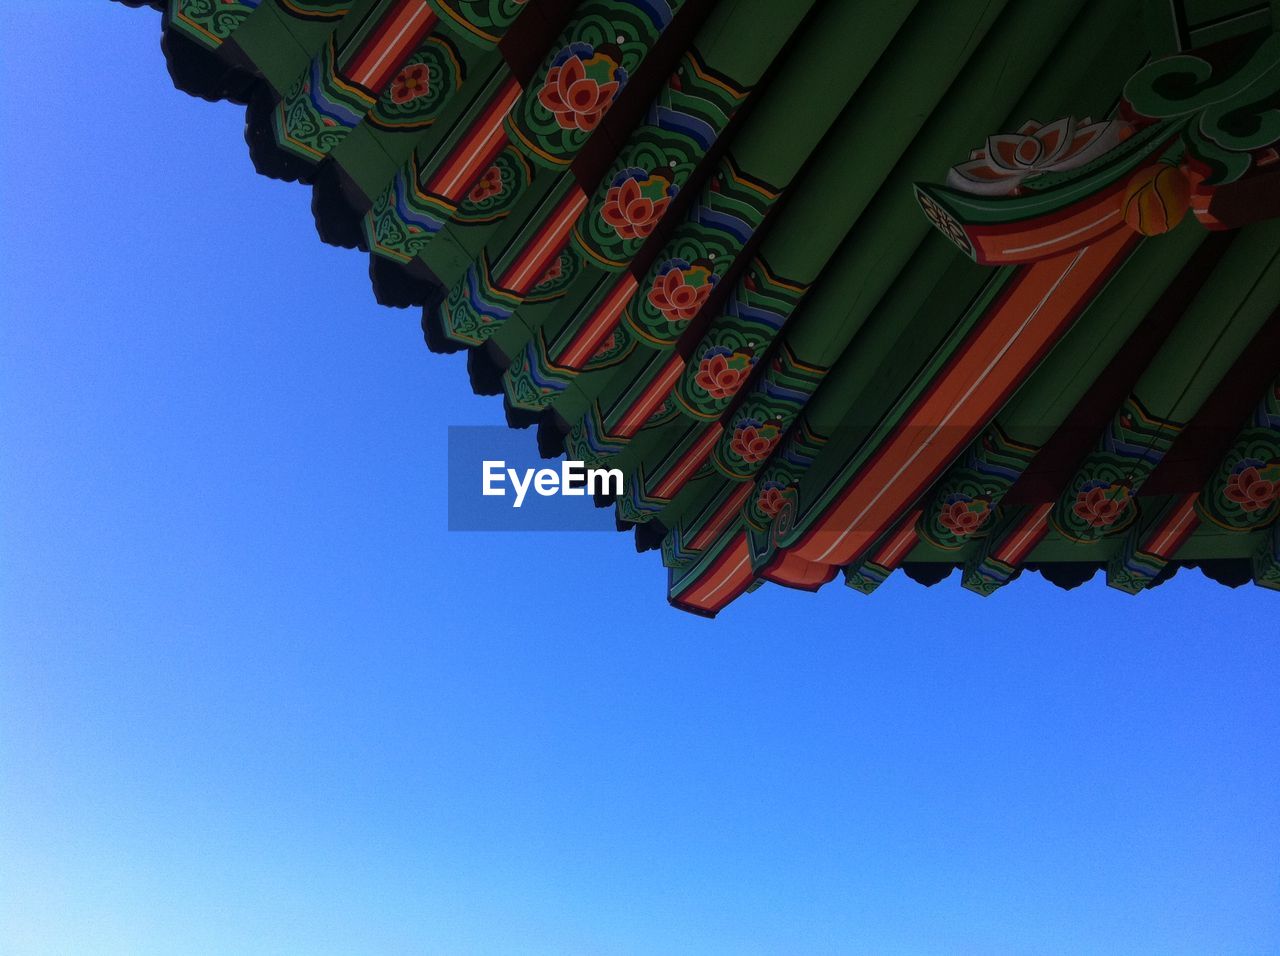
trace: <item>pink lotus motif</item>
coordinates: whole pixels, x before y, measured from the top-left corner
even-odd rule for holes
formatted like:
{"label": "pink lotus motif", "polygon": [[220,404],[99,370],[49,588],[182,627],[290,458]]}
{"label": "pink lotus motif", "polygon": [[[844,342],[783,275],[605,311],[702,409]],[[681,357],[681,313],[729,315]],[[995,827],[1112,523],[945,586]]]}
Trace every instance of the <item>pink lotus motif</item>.
{"label": "pink lotus motif", "polygon": [[1269,464],[1254,460],[1246,460],[1241,462],[1230,476],[1223,493],[1227,499],[1239,505],[1247,512],[1258,512],[1268,508],[1280,497],[1280,460]]}
{"label": "pink lotus motif", "polygon": [[756,503],[759,510],[765,515],[771,518],[776,516],[781,510],[785,502],[784,493],[785,488],[781,482],[771,480],[764,482],[758,495]]}
{"label": "pink lotus motif", "polygon": [[1123,485],[1096,480],[1087,483],[1078,493],[1073,508],[1075,514],[1090,527],[1095,529],[1111,527],[1124,515],[1130,504],[1130,491]]}
{"label": "pink lotus motif", "polygon": [[718,279],[712,270],[709,262],[700,260],[692,264],[684,260],[672,259],[662,265],[647,296],[649,302],[671,323],[684,322],[693,318],[705,303]]}
{"label": "pink lotus motif", "polygon": [[659,170],[651,173],[639,168],[628,168],[619,173],[611,183],[600,211],[601,218],[623,241],[647,237],[662,217],[676,191],[668,170]]}
{"label": "pink lotus motif", "polygon": [[750,352],[741,349],[733,351],[723,346],[716,346],[707,350],[700,361],[694,382],[713,399],[722,400],[734,395],[749,374],[755,362],[754,356]]}
{"label": "pink lotus motif", "polygon": [[781,430],[775,422],[762,422],[756,419],[746,418],[737,423],[730,445],[731,451],[748,463],[756,463],[764,460],[770,453],[781,438]]}
{"label": "pink lotus motif", "polygon": [[982,527],[990,513],[988,500],[981,498],[975,499],[966,495],[948,497],[940,506],[939,523],[957,537],[963,538],[972,535]]}
{"label": "pink lotus motif", "polygon": [[586,43],[576,42],[559,52],[553,60],[538,95],[538,102],[549,111],[562,129],[587,132],[594,130],[627,79],[627,71],[620,66],[621,51],[610,43],[597,49]]}
{"label": "pink lotus motif", "polygon": [[1045,126],[1031,119],[1014,134],[999,134],[989,137],[984,147],[973,151],[968,162],[952,167],[945,182],[949,187],[973,194],[997,196],[1016,193],[1024,179],[1041,173],[1071,170],[1093,161],[1115,147],[1130,134],[1132,127],[1122,120],[1094,123],[1087,116],[1081,120],[1065,117]]}

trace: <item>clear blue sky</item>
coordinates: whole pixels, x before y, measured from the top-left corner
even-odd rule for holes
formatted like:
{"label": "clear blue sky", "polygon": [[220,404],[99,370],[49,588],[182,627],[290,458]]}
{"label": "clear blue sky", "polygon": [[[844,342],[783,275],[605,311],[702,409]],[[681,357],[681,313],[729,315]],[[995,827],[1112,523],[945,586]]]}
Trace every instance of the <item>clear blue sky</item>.
{"label": "clear blue sky", "polygon": [[657,556],[635,554],[628,537],[599,533],[466,534],[446,531],[445,426],[501,422],[498,400],[470,396],[462,358],[430,355],[413,314],[374,305],[361,256],[316,240],[306,190],[255,176],[241,138],[243,111],[175,93],[159,55],[157,15],[98,0],[40,0],[7,10],[0,105],[0,244],[0,954],[1029,953],[1280,953],[1280,601],[1254,588],[1228,591],[1191,572],[1136,600],[1094,583],[1065,594],[1032,575],[985,601],[951,583],[928,590],[896,578],[870,599],[834,585],[816,596],[766,587],[709,622],[668,610]]}

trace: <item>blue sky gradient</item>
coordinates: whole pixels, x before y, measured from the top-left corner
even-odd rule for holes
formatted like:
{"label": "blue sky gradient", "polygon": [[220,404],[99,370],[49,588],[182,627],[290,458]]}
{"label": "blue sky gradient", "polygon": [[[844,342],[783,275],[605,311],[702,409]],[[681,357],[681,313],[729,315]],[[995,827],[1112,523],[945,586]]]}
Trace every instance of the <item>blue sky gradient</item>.
{"label": "blue sky gradient", "polygon": [[896,576],[871,599],[834,584],[815,596],[767,586],[708,622],[668,609],[660,560],[613,533],[448,533],[444,458],[447,425],[501,423],[500,400],[471,396],[462,359],[428,353],[415,314],[374,304],[362,255],[319,243],[304,189],[255,176],[242,139],[243,111],[174,92],[158,48],[158,16],[102,1],[42,0],[8,10],[2,88],[0,335],[0,954],[835,953],[1280,953],[1280,600],[1253,587],[1231,592],[1191,572],[1138,599],[1107,590],[1100,579],[1067,594],[1030,575],[986,601],[950,583],[926,590]]}

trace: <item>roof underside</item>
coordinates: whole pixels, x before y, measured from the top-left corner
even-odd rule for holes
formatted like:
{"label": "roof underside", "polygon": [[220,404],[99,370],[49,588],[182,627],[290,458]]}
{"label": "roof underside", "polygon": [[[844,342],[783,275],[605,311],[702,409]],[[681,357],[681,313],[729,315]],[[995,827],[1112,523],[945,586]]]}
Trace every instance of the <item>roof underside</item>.
{"label": "roof underside", "polygon": [[609,505],[642,550],[660,550],[674,606],[708,615],[765,581],[813,590],[837,576],[867,594],[896,570],[929,585],[960,569],[963,586],[988,595],[1028,569],[1069,588],[1103,570],[1110,585],[1135,594],[1190,566],[1227,585],[1280,586],[1280,12],[1257,0],[600,0],[124,0],[163,10],[163,48],[175,85],[196,96],[246,105],[248,150],[259,173],[309,185],[320,238],[368,254],[374,295],[385,305],[421,309],[425,341],[436,352],[465,352],[475,391],[502,396],[512,427],[534,428],[541,453],[624,470],[627,493]]}

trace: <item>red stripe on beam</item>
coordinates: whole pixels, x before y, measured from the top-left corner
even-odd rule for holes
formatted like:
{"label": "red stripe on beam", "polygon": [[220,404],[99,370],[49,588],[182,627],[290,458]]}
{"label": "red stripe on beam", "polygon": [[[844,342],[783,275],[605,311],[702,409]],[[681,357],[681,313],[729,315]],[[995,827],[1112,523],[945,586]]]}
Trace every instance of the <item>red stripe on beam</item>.
{"label": "red stripe on beam", "polygon": [[1018,567],[1025,558],[1044,537],[1047,532],[1046,518],[1054,506],[1051,501],[1038,506],[1011,531],[991,554],[993,558],[1011,567]]}
{"label": "red stripe on beam", "polygon": [[703,528],[688,545],[689,550],[698,551],[702,550],[719,535],[730,519],[741,507],[747,499],[754,486],[751,482],[743,482],[705,524]]}
{"label": "red stripe on beam", "polygon": [[711,426],[679,460],[655,490],[652,496],[665,500],[670,500],[686,479],[707,457],[724,430],[723,425],[717,422]]}
{"label": "red stripe on beam", "polygon": [[1157,557],[1172,558],[1196,529],[1200,522],[1195,507],[1199,497],[1199,493],[1193,493],[1186,496],[1159,527],[1153,529],[1148,536],[1147,541],[1139,550]]}
{"label": "red stripe on beam", "polygon": [[353,83],[377,94],[383,90],[395,72],[434,28],[437,17],[423,0],[404,0],[399,6],[366,41],[342,70],[343,75]]}
{"label": "red stripe on beam", "polygon": [[871,558],[873,562],[887,569],[895,569],[919,540],[916,530],[916,525],[922,514],[922,509],[917,509],[905,518],[899,529]]}
{"label": "red stripe on beam", "polygon": [[[1093,245],[1028,265],[1015,279],[1016,283],[939,375],[931,391],[918,400],[886,442],[790,553],[804,561],[836,566],[851,563],[867,545],[883,535],[908,502],[917,498],[986,423],[1061,335],[1138,241],[1135,235],[1119,229]],[[758,575],[754,568],[717,560],[681,597],[680,605],[713,614],[744,591]],[[775,554],[771,564],[780,565],[786,552]],[[917,478],[903,480],[909,470]],[[931,434],[923,443],[920,434]]]}
{"label": "red stripe on beam", "polygon": [[572,226],[588,202],[587,194],[575,184],[569,192],[520,252],[515,260],[498,278],[497,285],[505,290],[522,295],[536,284],[566,243]]}
{"label": "red stripe on beam", "polygon": [[564,351],[555,359],[555,363],[562,367],[578,369],[594,354],[605,337],[616,325],[620,314],[638,286],[638,282],[630,273],[626,273],[603,302],[599,305]]}
{"label": "red stripe on beam", "polygon": [[520,95],[521,87],[514,78],[508,78],[483,113],[426,182],[425,189],[431,194],[458,201],[487,168],[508,141],[502,124],[505,117]]}
{"label": "red stripe on beam", "polygon": [[962,353],[954,356],[869,462],[855,476],[823,516],[792,546],[801,557],[835,565],[851,563],[896,520],[908,503],[920,495],[979,432],[1071,324],[1105,279],[1136,244],[1137,236],[1127,230],[1114,232],[1093,245],[1030,265],[1018,276],[1017,285],[971,336]]}
{"label": "red stripe on beam", "polygon": [[675,353],[670,359],[621,420],[614,435],[618,437],[630,437],[643,426],[677,382],[685,367],[685,360]]}

